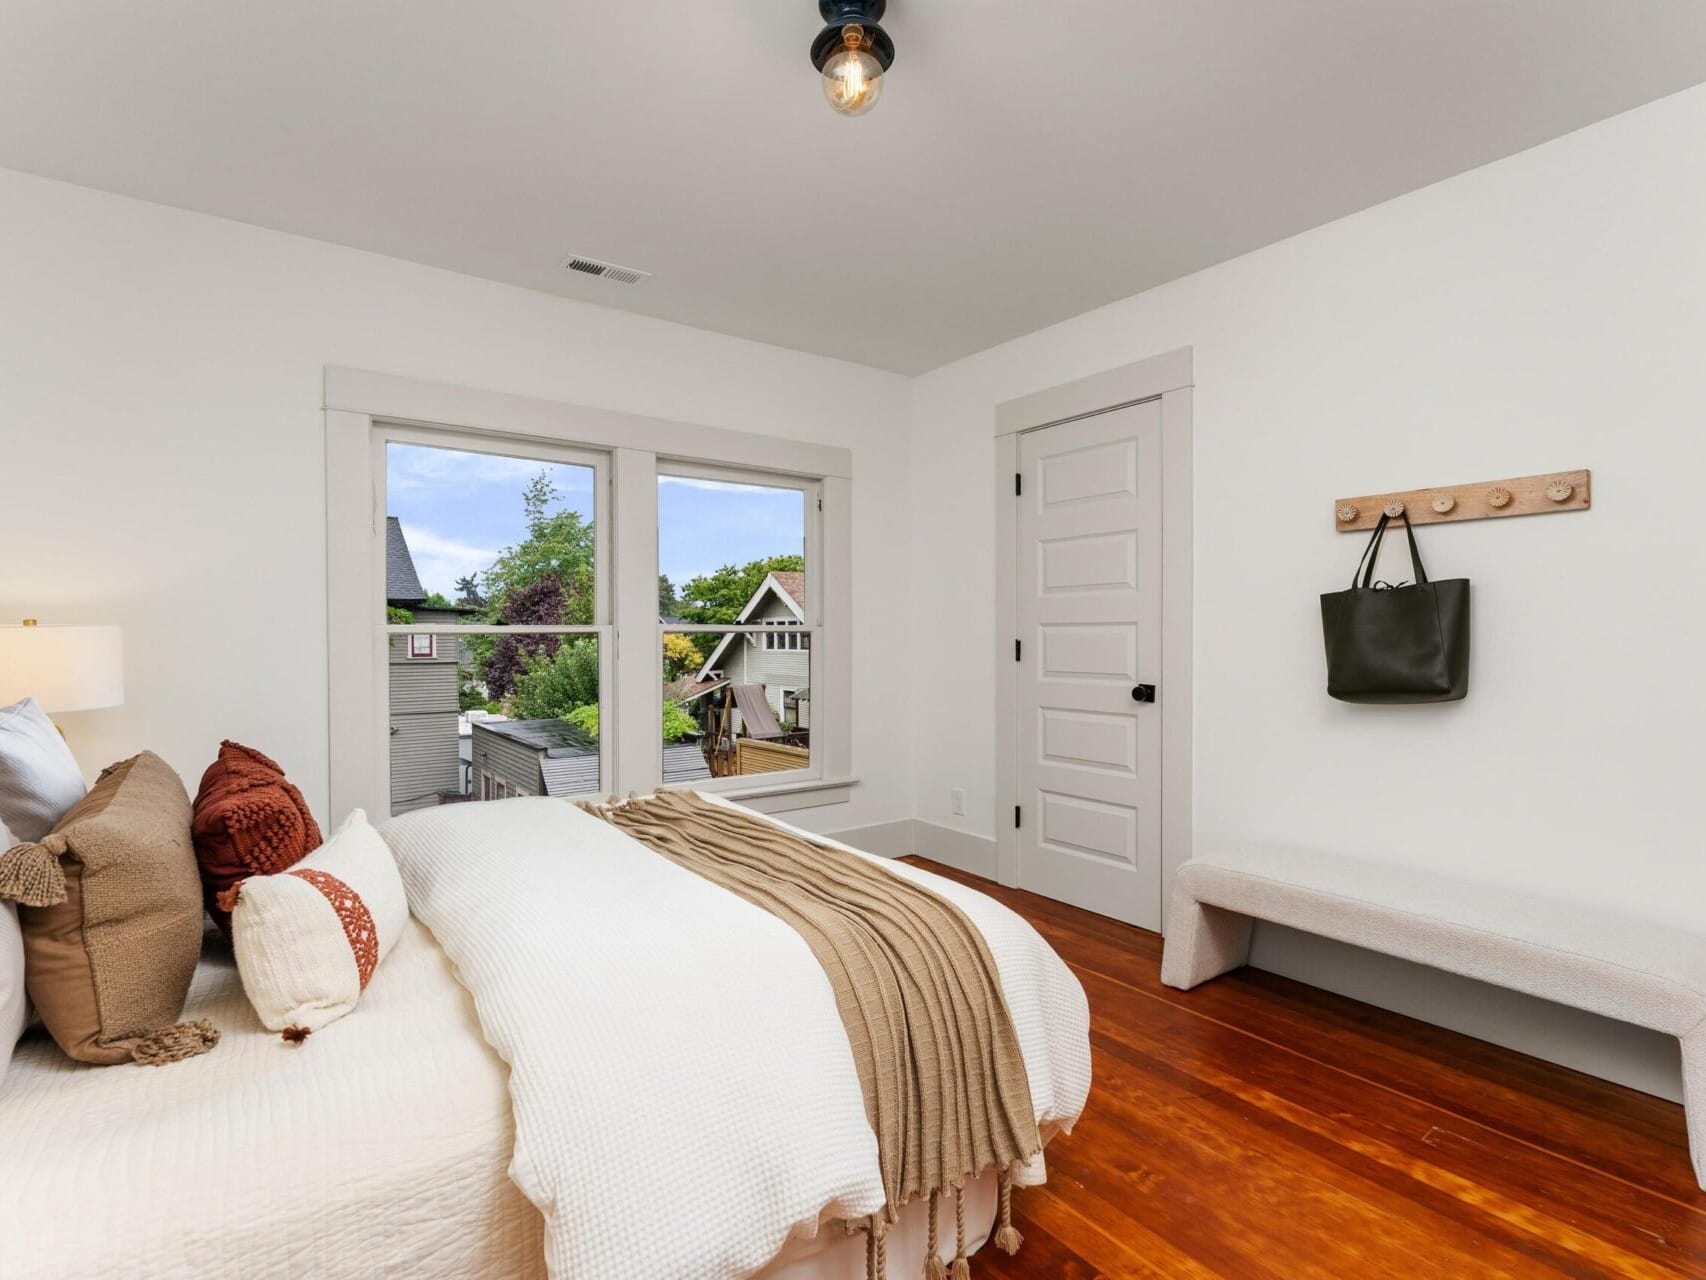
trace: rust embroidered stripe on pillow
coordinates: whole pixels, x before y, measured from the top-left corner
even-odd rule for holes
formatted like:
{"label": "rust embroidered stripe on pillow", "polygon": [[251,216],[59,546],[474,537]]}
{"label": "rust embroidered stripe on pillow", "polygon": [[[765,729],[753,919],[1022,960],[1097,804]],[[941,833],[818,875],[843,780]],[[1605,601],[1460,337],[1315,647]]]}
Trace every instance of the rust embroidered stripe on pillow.
{"label": "rust embroidered stripe on pillow", "polygon": [[230,912],[233,945],[244,990],[264,1026],[297,1043],[353,1010],[383,959],[401,932],[409,914],[403,886],[388,846],[357,809],[325,843],[292,868],[275,875],[252,875],[221,895]]}

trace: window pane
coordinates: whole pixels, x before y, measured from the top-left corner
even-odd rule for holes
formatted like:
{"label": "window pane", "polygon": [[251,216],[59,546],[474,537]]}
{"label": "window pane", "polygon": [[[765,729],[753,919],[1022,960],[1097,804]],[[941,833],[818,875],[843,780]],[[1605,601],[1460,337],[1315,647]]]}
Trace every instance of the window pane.
{"label": "window pane", "polygon": [[596,473],[594,467],[392,441],[387,446],[386,619],[394,623],[422,622],[502,625],[588,625],[595,620],[594,502]]}
{"label": "window pane", "polygon": [[772,621],[798,624],[809,620],[806,575],[806,493],[799,489],[661,474],[658,479],[659,539],[659,605],[661,618],[702,624]]}
{"label": "window pane", "polygon": [[[666,633],[663,638],[664,711],[662,730],[664,783],[685,783],[719,777],[806,769],[810,767],[810,654],[807,648],[766,648],[772,633]],[[797,639],[808,639],[810,634],[789,627]]]}
{"label": "window pane", "polygon": [[[599,761],[599,642],[597,636],[500,635],[436,636],[434,658],[413,657],[415,635],[389,636],[390,742],[392,813],[439,804],[520,795],[564,796],[602,791]],[[476,677],[482,648],[493,667],[500,659],[513,674],[511,693],[501,699],[487,697],[486,685]]]}

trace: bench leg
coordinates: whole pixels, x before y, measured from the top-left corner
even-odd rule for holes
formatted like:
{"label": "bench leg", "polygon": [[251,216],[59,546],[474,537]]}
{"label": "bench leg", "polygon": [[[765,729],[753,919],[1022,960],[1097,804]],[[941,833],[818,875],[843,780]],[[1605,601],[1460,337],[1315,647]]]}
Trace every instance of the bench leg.
{"label": "bench leg", "polygon": [[1186,990],[1246,964],[1249,956],[1254,921],[1251,917],[1199,902],[1181,888],[1175,890],[1170,908],[1161,973],[1163,984]]}
{"label": "bench leg", "polygon": [[1706,1190],[1706,1023],[1681,1038],[1681,1056],[1685,1113],[1691,1159],[1699,1185]]}

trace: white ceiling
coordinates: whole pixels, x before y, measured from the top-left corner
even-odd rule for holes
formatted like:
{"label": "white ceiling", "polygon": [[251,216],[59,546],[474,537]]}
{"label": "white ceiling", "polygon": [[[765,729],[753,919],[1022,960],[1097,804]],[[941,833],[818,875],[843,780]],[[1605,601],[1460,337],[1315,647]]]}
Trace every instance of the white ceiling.
{"label": "white ceiling", "polygon": [[[840,119],[824,104],[806,50],[820,23],[813,0],[146,0],[0,0],[0,165],[910,374],[937,365],[1706,80],[1706,3],[1678,0],[894,0],[885,23],[899,51],[881,104],[866,118]],[[655,272],[653,280],[628,288],[564,272],[569,250]]]}

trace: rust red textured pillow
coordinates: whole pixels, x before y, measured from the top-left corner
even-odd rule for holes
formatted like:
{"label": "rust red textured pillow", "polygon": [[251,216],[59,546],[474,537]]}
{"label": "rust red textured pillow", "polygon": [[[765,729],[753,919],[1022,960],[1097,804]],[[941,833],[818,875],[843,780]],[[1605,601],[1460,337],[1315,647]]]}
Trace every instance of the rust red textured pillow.
{"label": "rust red textured pillow", "polygon": [[217,900],[222,891],[252,875],[274,874],[288,869],[322,844],[322,834],[299,790],[287,780],[281,768],[263,753],[229,740],[222,742],[217,760],[204,772],[194,806],[192,834],[207,909],[224,932],[230,933],[230,916]]}

